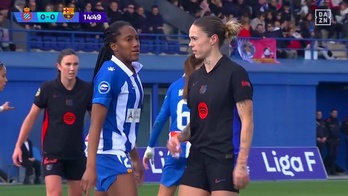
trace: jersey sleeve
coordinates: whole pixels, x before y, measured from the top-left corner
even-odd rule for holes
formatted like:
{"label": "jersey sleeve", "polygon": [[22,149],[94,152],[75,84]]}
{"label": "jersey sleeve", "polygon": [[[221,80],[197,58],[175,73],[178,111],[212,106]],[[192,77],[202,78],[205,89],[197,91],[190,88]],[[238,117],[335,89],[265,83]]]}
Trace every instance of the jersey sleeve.
{"label": "jersey sleeve", "polygon": [[232,90],[233,92],[234,100],[236,103],[243,100],[248,100],[246,99],[252,100],[253,96],[253,87],[251,82],[250,81],[248,74],[244,68],[240,66],[239,66],[234,70],[233,71],[231,83]]}
{"label": "jersey sleeve", "polygon": [[167,92],[163,103],[160,111],[154,123],[152,131],[150,135],[150,138],[148,146],[150,147],[154,147],[156,142],[158,139],[162,129],[164,125],[170,116],[170,105],[172,86],[170,86]]}
{"label": "jersey sleeve", "polygon": [[113,98],[113,95],[117,93],[115,92],[118,91],[117,82],[118,84],[117,79],[115,76],[115,71],[112,71],[107,69],[108,65],[105,64],[108,62],[105,62],[94,79],[93,84],[93,93],[92,104],[99,104],[103,105],[108,108]]}
{"label": "jersey sleeve", "polygon": [[35,95],[34,102],[34,104],[38,107],[42,109],[47,107],[47,99],[48,95],[47,97],[48,92],[47,92],[49,88],[47,88],[47,83],[43,83],[38,89]]}

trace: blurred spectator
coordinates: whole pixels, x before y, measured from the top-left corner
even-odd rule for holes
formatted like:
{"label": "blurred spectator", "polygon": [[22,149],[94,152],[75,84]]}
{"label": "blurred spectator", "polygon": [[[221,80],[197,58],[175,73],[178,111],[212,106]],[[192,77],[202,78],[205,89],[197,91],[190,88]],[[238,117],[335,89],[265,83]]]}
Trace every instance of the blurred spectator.
{"label": "blurred spectator", "polygon": [[134,4],[128,4],[128,6],[126,10],[124,12],[122,16],[123,20],[128,22],[135,28],[136,28],[138,24],[137,23],[136,17],[134,13],[135,13],[135,8]]}
{"label": "blurred spectator", "polygon": [[318,32],[316,27],[314,25],[312,14],[313,13],[308,13],[303,19],[301,23],[300,24],[300,29],[302,37],[305,38],[317,37],[321,37]]}
{"label": "blurred spectator", "polygon": [[137,22],[137,26],[135,28],[138,32],[140,34],[148,33],[149,31],[149,27],[146,17],[144,13],[144,8],[140,6],[137,9],[136,13],[135,14]]}
{"label": "blurred spectator", "polygon": [[[163,28],[163,24],[164,22],[162,16],[160,15],[158,6],[152,6],[151,11],[147,16],[147,21],[149,29],[149,33],[152,34],[164,34]],[[166,37],[162,37],[160,38],[164,38]]]}
{"label": "blurred spectator", "polygon": [[268,8],[267,11],[272,12],[277,12],[278,10],[278,4],[277,0],[270,0],[268,4]]}
{"label": "blurred spectator", "polygon": [[11,0],[1,0],[0,3],[0,13],[1,15],[6,17],[8,16],[11,3]]}
{"label": "blurred spectator", "polygon": [[250,18],[252,16],[251,12],[251,8],[246,4],[244,0],[237,0],[237,4],[238,16],[242,16],[246,14],[249,15]]}
{"label": "blurred spectator", "polygon": [[[42,29],[41,24],[42,23],[27,23],[25,26],[26,29],[29,30],[31,29],[38,30]],[[30,1],[29,3],[29,7],[31,12],[36,12],[38,11],[36,6],[36,2],[34,1]]]}
{"label": "blurred spectator", "polygon": [[324,121],[322,117],[322,113],[319,109],[316,113],[316,143],[320,153],[323,158],[323,151],[325,148],[327,137],[327,133],[328,135],[325,119]]}
{"label": "blurred spectator", "polygon": [[122,13],[119,9],[119,7],[117,1],[112,1],[108,7],[106,11],[107,17],[110,25],[111,24],[115,22],[115,21],[119,21],[122,20]]}
{"label": "blurred spectator", "polygon": [[265,13],[265,23],[266,25],[270,23],[274,23],[275,22],[275,18],[273,14],[273,13],[268,11],[268,12]]}
{"label": "blurred spectator", "polygon": [[182,5],[185,11],[186,11],[190,14],[196,17],[199,17],[200,15],[199,13],[201,9],[200,8],[200,4],[198,0],[189,0],[187,1]]}
{"label": "blurred spectator", "polygon": [[[233,0],[225,0],[223,1],[222,2],[222,11],[223,15],[227,16],[232,15],[235,17],[238,17],[242,15],[239,15],[238,11],[238,7],[234,4]],[[213,13],[215,12],[213,11],[212,11]]]}
{"label": "blurred spectator", "polygon": [[326,158],[326,164],[328,168],[328,174],[335,175],[336,175],[336,167],[335,163],[337,156],[338,151],[338,147],[340,140],[340,131],[341,131],[340,127],[340,123],[337,118],[338,114],[338,112],[336,109],[332,109],[330,115],[330,116],[326,121],[326,125],[328,130],[328,134],[327,143],[328,154]]}
{"label": "blurred spectator", "polygon": [[264,13],[268,11],[269,7],[269,6],[266,0],[258,0],[258,2],[254,4],[253,5],[252,9],[253,15],[253,17],[257,17],[260,13]]}
{"label": "blurred spectator", "polygon": [[252,37],[263,38],[265,38],[264,28],[263,24],[258,24],[256,27],[256,29],[252,31]]}
{"label": "blurred spectator", "polygon": [[[215,16],[220,17],[223,15],[223,5],[221,0],[211,0],[211,4],[210,2],[209,5],[210,10]],[[225,15],[226,17],[226,14]]]}
{"label": "blurred spectator", "polygon": [[0,51],[10,51],[10,37],[9,30],[7,28],[3,27],[2,22],[3,24],[4,17],[1,13],[0,16]]}
{"label": "blurred spectator", "polygon": [[23,12],[23,10],[26,4],[24,0],[15,0],[14,4],[10,7],[10,12]]}
{"label": "blurred spectator", "polygon": [[257,17],[251,20],[250,24],[253,30],[255,31],[257,26],[260,24],[264,27],[262,28],[265,28],[265,15],[262,13],[258,13]]}
{"label": "blurred spectator", "polygon": [[137,2],[136,4],[135,0],[118,0],[119,4],[119,9],[121,9],[123,13],[124,12],[127,10],[128,10],[128,6],[131,4],[135,7],[137,7]]}
{"label": "blurred spectator", "polygon": [[284,21],[291,21],[291,19],[292,15],[291,17],[290,6],[291,6],[289,2],[284,2],[284,3],[280,11],[282,15],[282,19],[284,19]]}
{"label": "blurred spectator", "polygon": [[250,20],[248,15],[247,14],[241,17],[241,26],[240,31],[238,35],[238,37],[251,37],[251,32],[252,30],[250,24],[249,25]]}
{"label": "blurred spectator", "polygon": [[184,9],[180,2],[177,0],[170,0],[171,3],[177,7],[181,9]]}

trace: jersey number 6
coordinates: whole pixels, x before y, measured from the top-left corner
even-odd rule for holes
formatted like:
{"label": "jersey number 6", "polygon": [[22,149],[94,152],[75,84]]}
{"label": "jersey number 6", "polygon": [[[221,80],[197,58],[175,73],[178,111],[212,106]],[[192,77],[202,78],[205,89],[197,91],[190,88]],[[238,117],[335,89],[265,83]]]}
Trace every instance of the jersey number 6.
{"label": "jersey number 6", "polygon": [[[187,104],[185,100],[183,100],[183,99],[179,101],[177,105],[177,125],[178,129],[182,131],[188,124],[190,120],[190,112],[186,111],[183,111],[183,107]],[[186,122],[184,125],[183,122],[185,122],[185,117],[186,118]]]}

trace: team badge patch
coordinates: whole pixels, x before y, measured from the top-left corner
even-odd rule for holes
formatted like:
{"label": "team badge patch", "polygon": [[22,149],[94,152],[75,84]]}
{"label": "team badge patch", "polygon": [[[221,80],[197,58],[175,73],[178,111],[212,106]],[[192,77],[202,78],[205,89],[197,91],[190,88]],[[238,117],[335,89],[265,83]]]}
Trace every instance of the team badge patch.
{"label": "team badge patch", "polygon": [[109,92],[110,90],[110,84],[108,82],[104,81],[103,81],[101,82],[100,82],[98,86],[98,90],[100,94],[105,94]]}
{"label": "team badge patch", "polygon": [[39,87],[38,89],[35,96],[36,96],[36,97],[40,95],[41,91],[41,89]]}

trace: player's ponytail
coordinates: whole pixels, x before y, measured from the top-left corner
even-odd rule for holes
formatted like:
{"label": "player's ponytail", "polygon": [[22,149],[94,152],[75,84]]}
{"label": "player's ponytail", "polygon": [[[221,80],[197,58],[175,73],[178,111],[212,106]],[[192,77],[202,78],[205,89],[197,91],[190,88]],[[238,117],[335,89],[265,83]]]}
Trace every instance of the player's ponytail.
{"label": "player's ponytail", "polygon": [[101,49],[98,55],[98,56],[94,70],[93,78],[93,80],[102,66],[104,62],[110,60],[112,56],[112,52],[110,48],[109,47],[104,45]]}

